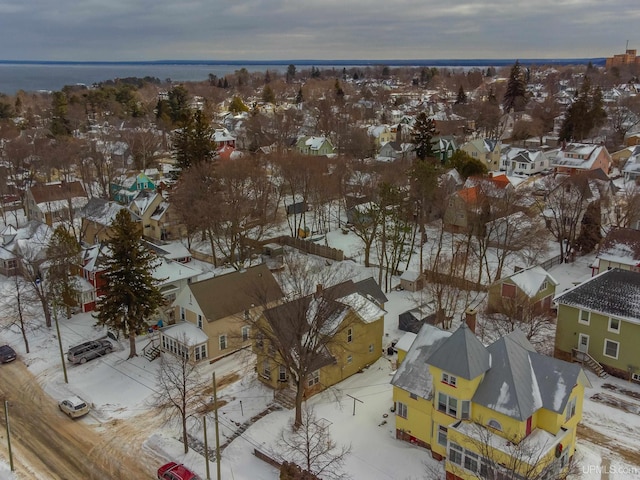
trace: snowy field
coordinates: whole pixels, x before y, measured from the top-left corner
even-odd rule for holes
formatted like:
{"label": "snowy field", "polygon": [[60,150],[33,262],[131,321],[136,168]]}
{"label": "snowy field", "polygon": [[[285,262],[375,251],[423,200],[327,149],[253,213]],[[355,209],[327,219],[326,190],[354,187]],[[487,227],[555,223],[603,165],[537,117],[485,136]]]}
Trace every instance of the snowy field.
{"label": "snowy field", "polygon": [[[26,354],[18,329],[0,329],[0,342],[11,344],[51,398],[59,400],[71,394],[79,395],[93,405],[92,414],[80,420],[98,428],[108,428],[109,421],[121,419],[140,429],[144,445],[132,444],[131,449],[145,448],[155,453],[159,465],[167,461],[183,462],[205,478],[205,457],[192,450],[184,456],[178,426],[148,420],[157,386],[159,361],[150,362],[143,356],[127,361],[128,341],[114,342],[118,347],[115,352],[83,365],[69,366],[69,385],[63,379],[55,330],[36,326],[28,333],[32,353]],[[427,451],[395,439],[394,418],[390,411],[392,400],[391,376],[395,358],[385,356],[365,371],[314,397],[310,401],[318,418],[324,419],[334,440],[352,446],[344,470],[352,479],[397,480],[444,478],[443,463],[433,460]],[[591,436],[579,439],[577,459],[579,463],[574,479],[591,480],[605,478],[618,480],[640,478],[640,417],[589,399],[607,383],[640,392],[640,387],[611,377],[604,381],[587,372],[594,387],[586,389],[583,422]],[[267,409],[273,399],[273,392],[256,380],[251,353],[240,352],[213,364],[201,366],[201,375],[210,378],[214,370],[218,381],[225,384],[219,390],[221,443],[229,439],[242,424]],[[254,423],[227,446],[222,453],[221,471],[224,478],[255,480],[276,480],[279,476],[277,470],[253,456],[254,448],[267,453],[276,450],[279,433],[291,423],[293,411],[281,410],[270,413]],[[106,331],[95,327],[93,318],[87,313],[59,320],[64,349],[81,342],[106,336]],[[416,300],[407,292],[391,290],[386,308],[384,347],[403,334],[397,328],[398,314],[416,306]],[[551,273],[559,282],[558,293],[591,276],[591,257],[578,257],[574,264],[553,266]],[[345,235],[338,231],[327,234],[327,243],[343,250],[348,256],[359,258],[362,247],[352,233]],[[377,271],[348,262],[357,277],[377,276]],[[4,449],[0,449],[4,462],[0,461],[0,480],[14,479],[9,472]],[[207,418],[209,447],[215,443],[213,414]],[[11,299],[10,282],[0,276],[3,299]],[[203,440],[202,424],[191,425],[191,436]],[[619,454],[620,449],[638,453],[636,461]],[[139,353],[149,340],[143,336],[136,341]],[[215,476],[215,465],[210,463],[211,473]],[[454,329],[460,321],[459,315],[454,320]]]}

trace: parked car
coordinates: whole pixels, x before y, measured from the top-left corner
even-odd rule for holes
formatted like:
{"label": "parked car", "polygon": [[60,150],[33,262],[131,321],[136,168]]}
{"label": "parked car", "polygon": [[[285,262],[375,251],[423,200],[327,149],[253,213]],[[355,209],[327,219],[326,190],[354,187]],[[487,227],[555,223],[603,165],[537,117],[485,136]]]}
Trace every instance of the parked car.
{"label": "parked car", "polygon": [[89,413],[89,407],[85,401],[80,398],[76,396],[72,396],[61,401],[59,405],[60,410],[71,418],[75,418],[83,416]]}
{"label": "parked car", "polygon": [[111,352],[113,348],[109,340],[97,340],[93,341],[89,341],[73,347],[68,350],[67,358],[71,363],[82,364],[89,360],[102,356]]}
{"label": "parked car", "polygon": [[199,476],[191,471],[182,464],[178,464],[174,462],[170,462],[162,466],[158,469],[157,476],[158,480],[201,480]]}
{"label": "parked car", "polygon": [[0,363],[8,363],[15,360],[17,358],[16,356],[16,352],[8,345],[2,345],[4,346],[0,346]]}

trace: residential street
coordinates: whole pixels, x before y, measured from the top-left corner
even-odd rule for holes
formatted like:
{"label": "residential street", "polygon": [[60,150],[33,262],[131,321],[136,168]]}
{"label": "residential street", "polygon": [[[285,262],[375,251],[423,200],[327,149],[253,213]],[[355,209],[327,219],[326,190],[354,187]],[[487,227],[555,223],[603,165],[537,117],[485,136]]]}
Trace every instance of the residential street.
{"label": "residential street", "polygon": [[[110,428],[100,432],[93,429],[86,419],[72,420],[60,412],[55,402],[44,393],[34,377],[20,360],[0,366],[0,399],[9,401],[11,440],[15,469],[19,478],[56,479],[64,480],[78,478],[105,480],[116,478],[149,478],[159,462],[144,451],[130,448],[129,438],[118,441],[112,437],[115,429]],[[4,457],[8,459],[4,407],[0,420],[0,448]]]}

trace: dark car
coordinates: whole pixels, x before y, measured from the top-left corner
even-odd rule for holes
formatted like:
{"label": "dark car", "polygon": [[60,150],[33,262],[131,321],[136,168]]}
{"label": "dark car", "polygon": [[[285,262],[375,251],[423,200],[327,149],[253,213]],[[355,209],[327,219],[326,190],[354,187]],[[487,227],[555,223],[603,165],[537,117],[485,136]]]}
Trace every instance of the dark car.
{"label": "dark car", "polygon": [[162,466],[158,469],[157,476],[158,480],[201,480],[199,476],[191,471],[182,464],[178,464],[174,462],[170,462]]}
{"label": "dark car", "polygon": [[8,363],[15,360],[17,358],[16,356],[16,352],[8,345],[2,345],[4,346],[0,346],[0,363]]}
{"label": "dark car", "polygon": [[67,357],[69,362],[78,364],[78,363],[82,364],[89,360],[102,356],[111,352],[113,347],[109,340],[96,340],[92,341],[89,341],[73,347],[68,350]]}

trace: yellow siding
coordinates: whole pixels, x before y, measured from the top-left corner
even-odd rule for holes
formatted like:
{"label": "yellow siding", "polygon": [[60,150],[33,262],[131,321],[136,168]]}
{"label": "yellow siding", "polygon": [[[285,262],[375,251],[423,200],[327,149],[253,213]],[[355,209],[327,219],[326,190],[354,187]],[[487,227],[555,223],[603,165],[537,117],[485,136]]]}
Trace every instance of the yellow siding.
{"label": "yellow siding", "polygon": [[[396,407],[396,416],[395,414],[396,429],[401,430],[423,442],[433,447],[432,442],[432,420],[433,406],[431,401],[422,398],[412,399],[407,391],[394,387],[393,390],[393,400]],[[398,402],[402,403],[407,406],[407,418],[399,417],[397,407]]]}

